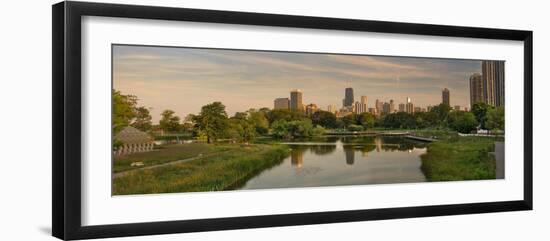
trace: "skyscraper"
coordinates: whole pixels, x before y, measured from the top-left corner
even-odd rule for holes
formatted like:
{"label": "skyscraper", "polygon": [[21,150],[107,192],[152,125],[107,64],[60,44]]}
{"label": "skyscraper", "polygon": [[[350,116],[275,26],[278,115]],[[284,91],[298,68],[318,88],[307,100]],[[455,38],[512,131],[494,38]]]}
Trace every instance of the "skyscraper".
{"label": "skyscraper", "polygon": [[410,102],[406,104],[406,112],[410,114],[414,113],[414,107],[413,103]]}
{"label": "skyscraper", "polygon": [[484,102],[484,95],[482,75],[478,73],[474,73],[470,78],[470,105],[473,106],[473,104],[480,102]]}
{"label": "skyscraper", "polygon": [[382,112],[383,108],[383,102],[382,102],[377,99],[376,100],[375,102],[375,106],[376,114],[380,115],[379,114]]}
{"label": "skyscraper", "polygon": [[390,112],[390,103],[385,102],[383,105],[383,109],[382,113],[385,114],[389,114]]}
{"label": "skyscraper", "polygon": [[346,88],[345,91],[345,98],[343,100],[343,106],[346,107],[353,106],[354,102],[354,99],[353,88]]}
{"label": "skyscraper", "polygon": [[290,109],[293,110],[298,110],[303,111],[303,107],[302,92],[299,90],[292,90],[290,93]]}
{"label": "skyscraper", "polygon": [[397,111],[401,112],[405,112],[405,104],[401,103],[399,105],[399,110]]}
{"label": "skyscraper", "polygon": [[482,61],[482,78],[484,95],[485,103],[496,106],[504,106],[504,81],[505,83],[504,61]]}
{"label": "skyscraper", "polygon": [[389,113],[394,113],[395,111],[395,104],[393,99],[391,99],[389,103]]}
{"label": "skyscraper", "polygon": [[274,101],[274,109],[289,109],[289,104],[290,100],[287,98],[276,98]]}
{"label": "skyscraper", "polygon": [[450,91],[446,88],[444,88],[442,92],[442,103],[448,105],[446,106],[450,106]]}
{"label": "skyscraper", "polygon": [[355,102],[355,110],[356,114],[359,114],[364,113],[368,111],[367,106],[367,105],[361,102]]}
{"label": "skyscraper", "polygon": [[361,103],[366,105],[367,107],[368,105],[368,97],[366,96],[361,96]]}
{"label": "skyscraper", "polygon": [[405,111],[410,114],[414,113],[414,106],[412,102],[411,103],[411,98],[409,97],[407,97],[407,102],[405,106]]}

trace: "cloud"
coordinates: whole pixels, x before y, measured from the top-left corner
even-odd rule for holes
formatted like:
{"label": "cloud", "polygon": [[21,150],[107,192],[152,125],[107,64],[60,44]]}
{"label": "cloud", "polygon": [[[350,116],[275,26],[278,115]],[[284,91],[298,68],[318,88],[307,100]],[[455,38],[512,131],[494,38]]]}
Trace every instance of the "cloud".
{"label": "cloud", "polygon": [[252,107],[272,107],[274,97],[288,97],[290,89],[298,88],[303,90],[305,103],[316,103],[323,108],[330,104],[340,106],[345,87],[353,87],[357,97],[364,95],[368,96],[371,104],[376,99],[387,101],[392,98],[398,103],[403,102],[408,95],[419,105],[423,106],[437,104],[441,101],[441,89],[448,87],[451,91],[451,103],[463,106],[469,105],[468,77],[475,72],[480,72],[480,61],[377,56],[367,56],[250,51],[162,47],[117,46],[113,48],[114,60],[113,67],[114,87],[125,93],[137,95],[140,99],[140,105],[152,107],[155,122],[162,109],[172,108],[181,116],[199,111],[201,106],[212,101],[222,101],[227,107],[229,113],[245,110]]}

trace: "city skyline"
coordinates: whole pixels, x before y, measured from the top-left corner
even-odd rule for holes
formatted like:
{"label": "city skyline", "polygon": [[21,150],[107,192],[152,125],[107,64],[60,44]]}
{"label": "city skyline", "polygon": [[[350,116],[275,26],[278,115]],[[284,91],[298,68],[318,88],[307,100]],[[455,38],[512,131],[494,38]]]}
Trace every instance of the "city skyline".
{"label": "city skyline", "polygon": [[369,100],[367,108],[373,108],[376,98],[385,103],[394,100],[396,110],[398,104],[405,103],[409,96],[416,106],[425,107],[441,103],[441,89],[448,88],[452,94],[450,106],[470,107],[470,75],[481,72],[481,60],[464,60],[399,57],[279,52],[228,50],[114,45],[113,50],[113,88],[124,93],[139,96],[139,105],[151,108],[154,123],[158,121],[163,110],[172,109],[182,118],[191,113],[196,115],[203,105],[219,100],[226,105],[228,115],[254,108],[266,107],[272,109],[274,100],[278,98],[288,98],[291,103],[290,90],[301,89],[303,105],[313,103],[325,111],[330,104],[339,109],[345,96],[344,92],[345,88],[353,88],[357,103],[360,96],[367,96]]}

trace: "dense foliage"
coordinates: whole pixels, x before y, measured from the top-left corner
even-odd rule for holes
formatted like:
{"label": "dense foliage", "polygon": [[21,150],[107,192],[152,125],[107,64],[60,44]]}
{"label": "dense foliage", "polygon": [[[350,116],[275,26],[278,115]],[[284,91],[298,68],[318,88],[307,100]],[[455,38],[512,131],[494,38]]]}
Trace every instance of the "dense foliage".
{"label": "dense foliage", "polygon": [[138,97],[131,95],[124,95],[113,89],[113,128],[116,133],[126,126],[133,126],[143,131],[161,130],[165,133],[182,133],[205,139],[208,143],[215,142],[220,139],[229,139],[240,142],[248,142],[259,136],[270,135],[279,138],[286,139],[319,135],[327,130],[368,131],[374,128],[395,129],[432,129],[451,130],[463,133],[469,133],[474,131],[478,128],[492,130],[504,130],[504,108],[491,106],[484,103],[475,103],[470,112],[452,110],[448,105],[442,104],[432,107],[430,111],[413,113],[399,112],[376,116],[370,113],[351,114],[338,118],[334,113],[320,110],[308,115],[300,111],[284,109],[277,109],[271,110],[267,108],[255,109],[235,113],[232,117],[228,117],[224,105],[220,102],[213,102],[202,107],[199,115],[189,114],[182,120],[173,110],[164,110],[158,125],[153,125],[149,109],[138,105]]}

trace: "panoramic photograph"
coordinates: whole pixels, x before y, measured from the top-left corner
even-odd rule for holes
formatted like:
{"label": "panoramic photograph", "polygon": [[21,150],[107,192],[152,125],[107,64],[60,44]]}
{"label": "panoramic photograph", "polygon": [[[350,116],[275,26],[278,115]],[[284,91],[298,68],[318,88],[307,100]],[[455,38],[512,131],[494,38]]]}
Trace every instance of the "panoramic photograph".
{"label": "panoramic photograph", "polygon": [[503,179],[505,162],[504,151],[505,61],[483,60],[293,52],[131,45],[114,44],[112,50],[112,195],[200,192],[263,189],[330,187],[338,186],[485,180]]}

